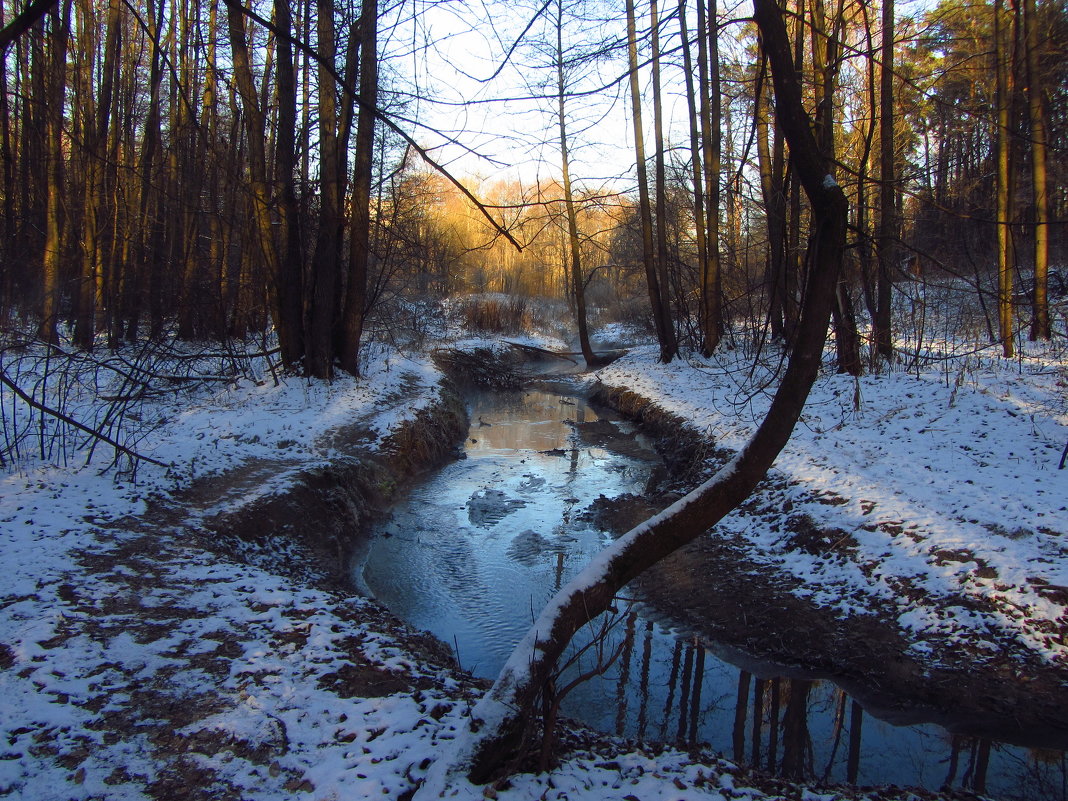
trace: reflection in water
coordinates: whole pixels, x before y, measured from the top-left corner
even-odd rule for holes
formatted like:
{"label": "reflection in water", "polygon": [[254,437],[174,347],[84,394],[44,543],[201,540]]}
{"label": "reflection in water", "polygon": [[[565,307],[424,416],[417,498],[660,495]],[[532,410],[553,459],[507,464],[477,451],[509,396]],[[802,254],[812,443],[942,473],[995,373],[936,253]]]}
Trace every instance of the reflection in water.
{"label": "reflection in water", "polygon": [[[597,497],[642,492],[654,465],[654,455],[626,423],[607,420],[580,400],[542,392],[476,397],[464,459],[447,466],[420,485],[379,530],[361,571],[369,590],[399,616],[456,647],[463,668],[493,677],[544,602],[608,542],[608,535],[591,525],[583,514]],[[557,679],[556,693],[546,695],[546,715],[567,714],[600,729],[642,739],[706,745],[739,761],[796,778],[859,783],[959,787],[1005,799],[1068,799],[1064,753],[1034,752],[950,734],[935,726],[894,727],[864,713],[860,705],[829,682],[777,675],[771,668],[752,674],[714,656],[689,637],[666,629],[637,606],[597,624],[608,633],[601,642],[580,638],[570,656],[574,664]],[[611,663],[609,672],[572,687],[575,677]]]}

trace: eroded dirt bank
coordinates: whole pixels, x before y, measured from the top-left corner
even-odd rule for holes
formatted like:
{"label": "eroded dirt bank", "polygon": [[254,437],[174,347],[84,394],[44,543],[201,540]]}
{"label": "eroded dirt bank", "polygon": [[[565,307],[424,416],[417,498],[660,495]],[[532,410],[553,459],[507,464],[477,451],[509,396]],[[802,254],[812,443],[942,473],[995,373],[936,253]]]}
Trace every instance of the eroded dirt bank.
{"label": "eroded dirt bank", "polygon": [[[937,722],[953,732],[1001,740],[1028,747],[1068,749],[1068,672],[1042,663],[1007,639],[963,649],[957,642],[922,653],[898,625],[893,610],[874,604],[869,614],[845,616],[797,595],[802,582],[749,555],[746,543],[713,531],[652,568],[636,582],[639,595],[658,613],[723,651],[726,658],[758,673],[832,678],[878,716],[898,723]],[[620,534],[695,486],[729,455],[682,420],[628,389],[601,386],[592,398],[639,422],[656,440],[671,469],[671,477],[654,496],[598,504],[598,521]],[[844,532],[819,530],[777,505],[785,479],[773,472],[737,514],[749,517],[757,526],[773,515],[794,526],[795,547],[826,550],[842,540]],[[954,603],[953,599],[931,599],[931,603]]]}
{"label": "eroded dirt bank", "polygon": [[[198,519],[210,546],[249,560],[278,574],[336,587],[349,587],[348,568],[353,552],[360,547],[369,523],[389,509],[397,496],[422,474],[454,456],[457,443],[463,440],[468,425],[466,409],[453,384],[441,383],[438,398],[401,423],[381,441],[365,424],[357,422],[329,433],[322,444],[331,455],[304,463],[253,463],[226,474],[198,482],[178,499],[185,512]],[[278,490],[259,494],[258,486],[265,481],[279,482]]]}

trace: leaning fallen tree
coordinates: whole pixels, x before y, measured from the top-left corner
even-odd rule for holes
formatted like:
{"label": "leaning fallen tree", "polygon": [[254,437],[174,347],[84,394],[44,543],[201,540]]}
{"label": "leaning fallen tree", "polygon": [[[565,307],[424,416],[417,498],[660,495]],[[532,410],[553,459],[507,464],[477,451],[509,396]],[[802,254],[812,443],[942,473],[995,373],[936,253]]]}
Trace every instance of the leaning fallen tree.
{"label": "leaning fallen tree", "polygon": [[539,697],[550,686],[558,661],[577,632],[610,607],[619,590],[652,565],[704,533],[749,497],[791,436],[820,368],[845,243],[847,201],[817,144],[809,118],[803,108],[799,80],[794,69],[787,32],[776,0],[754,0],[754,14],[771,67],[774,82],[776,117],[783,130],[812,210],[812,232],[808,246],[808,274],[794,349],[766,417],[745,447],[717,474],[664,511],[631,530],[607,548],[549,602],[510,657],[491,689],[472,710],[467,726],[459,732],[451,747],[432,767],[415,799],[435,798],[458,792],[467,782],[483,783],[498,774],[512,760],[528,734]]}

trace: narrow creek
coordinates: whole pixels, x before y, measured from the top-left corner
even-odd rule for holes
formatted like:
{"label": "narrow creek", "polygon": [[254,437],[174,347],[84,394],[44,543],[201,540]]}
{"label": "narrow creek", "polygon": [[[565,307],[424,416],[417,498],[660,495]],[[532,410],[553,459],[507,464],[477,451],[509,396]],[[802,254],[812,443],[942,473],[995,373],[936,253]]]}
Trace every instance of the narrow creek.
{"label": "narrow creek", "polygon": [[[354,582],[401,618],[455,648],[460,666],[479,676],[493,677],[545,601],[611,539],[592,522],[591,507],[599,498],[642,493],[661,463],[651,444],[630,423],[589,403],[565,385],[512,393],[474,393],[468,398],[472,424],[460,459],[431,474],[408,494],[376,531],[363,558],[354,568]],[[611,619],[601,652],[591,647],[570,669],[571,675],[589,670],[600,654],[619,654],[603,676],[581,684],[564,699],[563,713],[602,731],[641,739],[684,744],[705,743],[726,757],[794,778],[978,790],[1001,799],[1067,799],[1065,753],[1032,750],[950,734],[935,725],[895,726],[875,718],[832,682],[791,676],[720,647],[706,647],[637,600]]]}

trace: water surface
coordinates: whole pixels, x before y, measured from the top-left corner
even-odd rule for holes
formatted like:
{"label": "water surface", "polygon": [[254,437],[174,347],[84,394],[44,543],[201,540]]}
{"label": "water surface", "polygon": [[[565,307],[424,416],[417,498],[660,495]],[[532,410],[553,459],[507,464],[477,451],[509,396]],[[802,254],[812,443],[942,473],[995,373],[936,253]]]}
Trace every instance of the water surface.
{"label": "water surface", "polygon": [[[472,424],[461,459],[434,473],[412,491],[375,534],[357,580],[401,618],[453,645],[462,668],[493,678],[544,602],[611,539],[591,522],[590,507],[600,499],[642,493],[659,463],[650,443],[619,417],[593,408],[574,393],[536,390],[519,393],[485,393],[470,396]],[[564,700],[562,711],[599,729],[645,740],[707,744],[722,755],[792,777],[871,784],[975,788],[1004,799],[1068,799],[1064,753],[1033,751],[951,734],[934,725],[894,726],[873,717],[835,685],[758,663],[721,646],[710,650],[639,603],[620,602],[617,613],[604,617],[575,643],[579,650],[605,628],[600,647],[587,649],[557,684],[610,660],[606,674],[578,686]]]}

